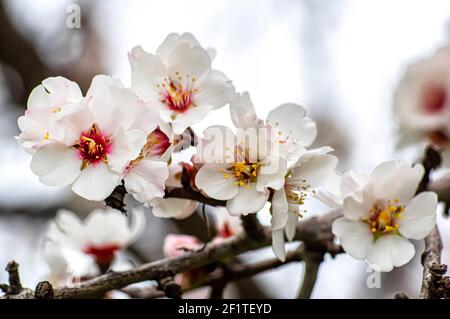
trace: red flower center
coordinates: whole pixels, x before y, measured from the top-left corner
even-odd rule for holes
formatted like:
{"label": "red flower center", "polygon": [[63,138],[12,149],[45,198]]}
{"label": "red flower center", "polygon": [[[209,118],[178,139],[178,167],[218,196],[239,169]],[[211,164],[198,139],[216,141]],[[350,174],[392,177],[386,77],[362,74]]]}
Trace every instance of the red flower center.
{"label": "red flower center", "polygon": [[105,265],[109,266],[110,264],[113,260],[115,256],[115,253],[121,248],[119,245],[115,244],[108,244],[104,245],[97,246],[93,245],[89,245],[82,250],[86,254],[92,255],[95,259],[98,265]]}
{"label": "red flower center", "polygon": [[79,154],[83,161],[83,167],[86,167],[87,165],[94,164],[101,162],[107,163],[107,155],[111,149],[111,145],[109,139],[99,132],[99,131],[94,124],[91,129],[87,132],[83,132],[80,137],[79,143],[77,147]]}
{"label": "red flower center", "polygon": [[171,143],[170,142],[169,137],[162,131],[158,128],[152,132],[148,135],[147,142],[144,147],[145,155],[147,157],[157,156],[161,156],[169,147]]}
{"label": "red flower center", "polygon": [[426,112],[429,113],[439,113],[445,108],[447,100],[447,92],[444,86],[433,84],[429,84],[423,89],[422,104]]}
{"label": "red flower center", "polygon": [[[185,85],[179,83],[175,83],[173,80],[166,78],[161,85],[156,85],[160,90],[161,101],[166,104],[169,109],[177,112],[182,113],[188,110],[192,106],[194,106],[193,99],[193,94],[194,90],[190,88],[191,86],[189,82]],[[181,80],[181,76],[177,75],[179,80]],[[195,77],[190,81],[195,82]]]}

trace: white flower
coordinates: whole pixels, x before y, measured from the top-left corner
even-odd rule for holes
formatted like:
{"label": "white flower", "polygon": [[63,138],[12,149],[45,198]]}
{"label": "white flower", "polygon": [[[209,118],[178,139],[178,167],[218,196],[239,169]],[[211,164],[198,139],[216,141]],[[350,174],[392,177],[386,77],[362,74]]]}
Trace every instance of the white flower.
{"label": "white flower", "polygon": [[27,152],[32,153],[37,149],[58,137],[54,133],[53,123],[55,116],[66,106],[77,102],[82,99],[82,94],[80,88],[76,83],[65,78],[59,76],[46,78],[42,83],[32,90],[27,103],[27,109],[24,116],[22,116],[18,119],[18,123],[21,133],[17,138],[23,147]]}
{"label": "white flower", "polygon": [[[152,208],[153,214],[158,217],[167,218],[183,219],[188,217],[192,215],[196,210],[198,206],[198,202],[191,200],[184,199],[178,198],[156,198],[148,202]],[[177,188],[182,187],[181,180],[182,166],[178,164],[173,164],[169,166],[169,177],[166,181],[166,186],[170,188]]]}
{"label": "white flower", "polygon": [[[428,141],[442,148],[449,149],[450,135],[450,45],[440,49],[430,58],[424,59],[409,67],[399,84],[394,97],[394,111],[398,120],[399,128],[399,147],[423,141]],[[444,158],[448,161],[450,158],[450,151],[445,154]]]}
{"label": "white flower", "polygon": [[242,224],[241,218],[235,216],[231,216],[225,208],[221,207],[216,207],[215,210],[216,223],[216,227],[217,235],[213,238],[212,243],[218,243],[222,242],[226,239],[234,236],[244,231]]}
{"label": "white flower", "polygon": [[55,244],[65,249],[74,250],[93,257],[98,265],[105,266],[109,266],[112,262],[117,252],[124,250],[135,241],[143,231],[145,227],[145,218],[143,212],[139,210],[133,210],[131,213],[132,220],[130,225],[127,217],[117,210],[110,208],[93,210],[86,219],[82,221],[72,212],[64,209],[59,210],[55,218],[50,224],[46,236]]}
{"label": "white flower", "polygon": [[147,139],[145,132],[140,129],[135,128],[138,111],[142,106],[136,95],[131,90],[113,85],[103,86],[93,81],[95,95],[87,97],[74,104],[67,106],[59,113],[55,123],[55,130],[59,136],[59,140],[42,146],[34,155],[31,164],[31,169],[39,178],[42,183],[52,186],[66,186],[72,184],[72,190],[79,195],[90,200],[104,200],[119,183],[123,173],[129,162],[138,156]]}
{"label": "white flower", "polygon": [[234,88],[229,79],[221,72],[211,68],[211,57],[207,50],[203,49],[191,34],[182,35],[170,34],[157,50],[155,54],[145,52],[140,46],[134,47],[129,55],[132,72],[132,80],[133,88],[139,96],[158,112],[163,120],[171,124],[175,133],[180,134],[188,127],[204,119],[211,110],[219,108],[230,102],[234,94]]}
{"label": "white flower", "polygon": [[[317,132],[316,124],[310,118],[306,117],[306,111],[302,106],[291,103],[279,105],[269,113],[265,122],[273,131],[275,141],[286,148],[288,159],[296,159],[304,149],[304,147],[310,146],[316,138]],[[237,94],[230,105],[230,110],[232,121],[236,127],[244,129],[260,127],[264,126],[264,122],[257,117],[254,106],[247,91],[241,94]]]}
{"label": "white flower", "polygon": [[423,192],[415,196],[418,185],[424,173],[423,166],[419,164],[412,166],[408,163],[403,161],[387,161],[376,167],[371,173],[360,190],[345,198],[343,202],[343,210],[344,216],[334,222],[332,228],[333,233],[338,237],[344,250],[351,256],[360,260],[366,259],[369,265],[377,271],[390,271],[395,267],[400,267],[411,260],[415,252],[414,246],[408,239],[422,239],[429,234],[436,222],[437,195],[432,192]]}
{"label": "white flower", "polygon": [[291,166],[286,174],[284,187],[277,190],[273,194],[271,210],[272,216],[271,222],[272,230],[272,247],[275,254],[280,260],[285,261],[285,254],[284,245],[285,241],[284,236],[290,241],[294,238],[297,223],[300,212],[300,208],[305,202],[308,196],[315,193],[317,188],[325,184],[332,176],[338,160],[335,156],[326,154],[333,150],[329,147],[322,147],[322,148],[306,151],[300,156],[296,163]]}
{"label": "white flower", "polygon": [[220,126],[207,128],[204,133],[205,141],[198,157],[202,162],[202,166],[196,174],[195,185],[210,197],[220,200],[227,200],[226,207],[231,215],[244,215],[259,211],[268,199],[270,194],[269,188],[276,190],[282,188],[284,184],[284,178],[287,169],[286,162],[278,153],[273,141],[263,134],[257,134],[248,142],[245,136],[237,136],[228,128]]}

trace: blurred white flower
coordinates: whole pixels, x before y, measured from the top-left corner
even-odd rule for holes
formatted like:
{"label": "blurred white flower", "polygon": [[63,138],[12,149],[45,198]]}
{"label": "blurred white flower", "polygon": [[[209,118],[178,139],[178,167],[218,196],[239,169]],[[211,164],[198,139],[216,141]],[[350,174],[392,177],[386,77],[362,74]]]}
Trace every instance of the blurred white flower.
{"label": "blurred white flower", "polygon": [[256,113],[255,109],[248,92],[243,93],[237,94],[230,105],[230,110],[232,121],[236,127],[244,129],[261,127],[267,124],[272,130],[274,140],[285,147],[289,160],[296,160],[305,147],[312,145],[315,139],[317,134],[316,123],[306,116],[306,111],[302,106],[291,103],[283,104],[275,108],[269,113],[265,122],[259,119]]}
{"label": "blurred white flower", "polygon": [[333,222],[332,231],[339,239],[344,250],[351,256],[360,260],[366,259],[369,265],[376,271],[390,271],[395,267],[399,267],[410,261],[416,252],[414,246],[408,239],[422,239],[429,234],[436,222],[437,196],[434,192],[422,192],[415,196],[418,185],[424,173],[424,167],[419,164],[412,166],[408,163],[403,161],[387,161],[376,167],[367,178],[362,188],[343,200],[343,212],[344,216]]}
{"label": "blurred white flower", "polygon": [[177,34],[170,34],[160,46],[154,54],[145,52],[140,46],[134,47],[129,55],[132,72],[132,85],[137,94],[155,110],[159,113],[161,119],[171,124],[175,133],[180,134],[188,127],[204,119],[210,111],[221,107],[230,102],[235,92],[230,80],[222,72],[211,69],[212,51],[203,49],[192,34],[186,33],[181,36]]}
{"label": "blurred white flower", "polygon": [[[110,208],[93,210],[86,219],[82,220],[72,212],[63,209],[58,212],[55,218],[50,224],[46,236],[54,244],[64,249],[80,252],[93,257],[99,267],[103,267],[107,268],[114,260],[116,253],[125,249],[136,241],[145,228],[145,218],[143,212],[139,210],[133,210],[130,214],[131,224],[127,217],[117,210]],[[53,265],[58,265],[58,262],[52,262]],[[58,258],[53,258],[54,261],[58,261]],[[56,267],[61,269],[64,267]]]}
{"label": "blurred white flower", "polygon": [[300,155],[299,159],[289,168],[285,178],[285,183],[283,187],[275,191],[271,200],[272,204],[271,209],[272,217],[271,221],[272,231],[272,247],[275,254],[280,260],[285,261],[285,248],[284,250],[285,236],[290,242],[294,237],[299,214],[301,216],[300,208],[305,202],[308,196],[316,193],[318,187],[322,186],[333,176],[338,160],[335,156],[327,154],[333,150],[329,147],[323,147],[317,149],[309,150]]}
{"label": "blurred white flower", "polygon": [[450,45],[439,49],[431,58],[424,59],[409,67],[399,84],[394,96],[394,109],[399,125],[399,147],[423,141],[428,141],[439,147],[446,149],[444,158],[447,163],[450,159],[449,143],[450,141]]}
{"label": "blurred white flower", "polygon": [[91,89],[95,93],[67,107],[60,111],[54,125],[60,140],[42,146],[33,156],[31,164],[31,169],[39,178],[42,183],[52,186],[66,186],[72,184],[72,190],[79,195],[90,200],[104,200],[120,182],[123,172],[130,162],[138,156],[147,139],[145,132],[137,127],[137,116],[142,106],[136,95],[131,90],[110,84],[102,78],[97,82],[95,78]]}
{"label": "blurred white flower", "polygon": [[195,177],[195,185],[210,197],[220,200],[227,200],[226,207],[230,214],[237,216],[257,212],[262,208],[268,199],[270,194],[269,188],[276,190],[282,188],[284,184],[284,178],[287,169],[286,162],[278,152],[278,148],[267,135],[258,133],[250,137],[250,143],[245,136],[235,136],[231,129],[221,126],[207,128],[204,133],[205,139],[204,145],[197,158],[202,165]]}
{"label": "blurred white flower", "polygon": [[244,231],[242,224],[241,218],[235,216],[231,216],[225,208],[221,207],[216,207],[215,210],[216,223],[216,227],[217,235],[213,238],[212,243],[219,243],[226,239],[234,236]]}

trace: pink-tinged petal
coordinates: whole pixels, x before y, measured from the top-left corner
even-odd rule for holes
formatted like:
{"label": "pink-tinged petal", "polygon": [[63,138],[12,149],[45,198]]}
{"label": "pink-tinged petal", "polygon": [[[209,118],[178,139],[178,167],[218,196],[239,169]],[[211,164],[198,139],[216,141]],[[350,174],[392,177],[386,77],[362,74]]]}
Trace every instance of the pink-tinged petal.
{"label": "pink-tinged petal", "polygon": [[80,175],[72,186],[72,190],[77,194],[82,197],[89,200],[100,201],[108,197],[119,183],[120,179],[120,175],[110,170],[107,164],[101,163],[88,166],[82,170]]}
{"label": "pink-tinged petal", "polygon": [[235,183],[232,174],[226,172],[223,165],[217,165],[209,164],[201,167],[197,173],[195,178],[195,182],[196,186],[208,195],[209,197],[221,200],[227,200],[235,197],[238,191],[238,187]]}
{"label": "pink-tinged petal", "polygon": [[169,175],[169,171],[167,163],[160,161],[143,159],[136,165],[129,169],[124,178],[126,190],[130,193],[139,201],[144,203],[149,201],[156,197],[163,197],[164,195],[165,182]]}
{"label": "pink-tinged petal", "polygon": [[389,272],[395,267],[399,267],[404,265],[412,259],[415,253],[414,245],[406,239],[398,235],[384,235],[377,239],[368,252],[367,261],[373,270],[384,272]]}
{"label": "pink-tinged petal", "polygon": [[188,250],[196,250],[201,248],[203,244],[199,239],[193,236],[173,234],[170,234],[165,237],[163,247],[163,252],[165,256],[170,258],[177,257],[184,254]]}
{"label": "pink-tinged petal", "polygon": [[416,196],[408,203],[402,216],[398,219],[399,231],[401,235],[407,238],[419,240],[422,239],[428,235],[434,227],[436,223],[436,214],[438,199],[436,194],[432,192],[422,192]]}
{"label": "pink-tinged petal", "polygon": [[34,174],[38,175],[41,182],[50,186],[57,186],[62,187],[70,184],[79,176],[81,167],[81,161],[76,150],[71,147],[69,148],[60,143],[51,143],[53,144],[48,144],[40,148],[34,155],[31,162],[31,169]]}
{"label": "pink-tinged petal", "polygon": [[280,229],[276,230],[272,230],[272,235],[271,233],[272,239],[272,249],[275,255],[280,261],[284,262],[286,259],[285,249],[284,244],[285,244],[284,235],[284,231],[283,229]]}
{"label": "pink-tinged petal", "polygon": [[231,215],[236,216],[242,215],[246,215],[251,213],[255,213],[262,209],[265,204],[269,198],[270,192],[267,190],[263,192],[258,192],[254,184],[251,184],[248,188],[244,186],[238,188],[237,195],[233,198],[227,201],[226,207]]}
{"label": "pink-tinged petal", "polygon": [[341,217],[333,222],[332,229],[333,234],[337,236],[345,252],[351,256],[356,259],[362,260],[366,258],[369,251],[373,243],[373,236],[368,225],[362,222],[349,220],[344,217]]}

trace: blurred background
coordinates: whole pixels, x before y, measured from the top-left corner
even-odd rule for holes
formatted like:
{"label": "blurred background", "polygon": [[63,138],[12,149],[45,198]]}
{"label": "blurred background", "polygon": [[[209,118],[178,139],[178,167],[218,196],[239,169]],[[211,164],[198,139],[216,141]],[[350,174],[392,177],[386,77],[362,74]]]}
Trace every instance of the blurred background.
{"label": "blurred background", "polygon": [[[392,112],[392,95],[407,66],[422,57],[431,55],[438,47],[450,43],[450,8],[448,0],[381,0],[377,1],[337,0],[252,0],[106,1],[16,0],[0,2],[0,268],[13,258],[20,263],[24,286],[33,286],[42,278],[45,268],[41,251],[43,235],[48,221],[60,207],[68,208],[82,215],[101,204],[88,202],[77,197],[68,190],[53,188],[40,184],[29,168],[30,156],[20,149],[13,136],[18,135],[17,118],[24,112],[29,92],[47,76],[61,75],[77,82],[85,92],[93,76],[100,73],[117,74],[126,85],[132,84],[127,53],[134,45],[142,45],[145,50],[153,52],[169,32],[192,32],[204,46],[214,47],[217,51],[214,67],[226,73],[240,92],[248,89],[261,119],[273,108],[284,102],[294,102],[304,105],[320,128],[316,145],[331,145],[340,159],[340,170],[351,168],[369,170],[383,160],[403,156],[395,151],[395,130]],[[394,292],[402,290],[412,297],[418,296],[422,272],[417,252],[415,259],[406,266],[383,275],[380,289],[369,289],[365,283],[369,273],[366,264],[343,255],[327,259],[320,269],[318,280],[313,294],[313,298],[391,298]],[[294,296],[302,274],[301,264],[291,264],[228,287],[227,296],[290,298]],[[191,233],[203,238],[206,234],[198,233],[200,219],[197,214],[185,221],[172,221],[154,218],[149,212],[146,233],[130,252],[135,258],[148,261],[162,258],[161,248],[164,235],[171,232]],[[232,125],[227,107],[211,113],[205,121],[193,128],[199,133],[210,124]],[[450,221],[439,216],[439,223],[444,241],[444,263],[450,263]],[[81,7],[81,28],[70,29],[65,25],[73,2]],[[253,261],[273,254],[268,250],[248,254],[243,258]],[[0,282],[6,281],[6,273],[0,270]],[[419,251],[423,250],[423,242],[416,242]]]}

